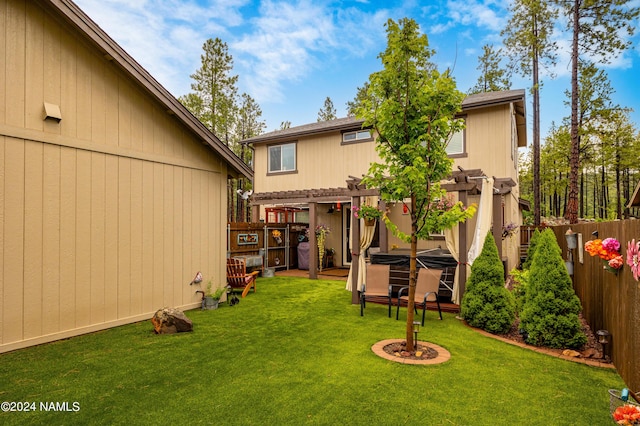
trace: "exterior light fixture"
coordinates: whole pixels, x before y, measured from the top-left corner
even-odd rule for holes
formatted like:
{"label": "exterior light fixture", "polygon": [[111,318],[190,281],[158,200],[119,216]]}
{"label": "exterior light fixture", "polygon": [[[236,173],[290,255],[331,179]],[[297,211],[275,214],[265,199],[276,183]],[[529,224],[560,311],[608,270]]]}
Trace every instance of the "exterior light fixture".
{"label": "exterior light fixture", "polygon": [[421,323],[419,322],[421,321],[413,321],[413,325],[414,341],[414,346],[417,351],[418,345],[418,335]]}
{"label": "exterior light fixture", "polygon": [[571,250],[577,248],[577,233],[575,232],[570,228],[566,231],[565,236],[567,243],[567,248]]}
{"label": "exterior light fixture", "polygon": [[566,232],[565,236],[567,243],[567,259],[565,262],[566,267],[569,275],[573,275],[574,271],[573,254],[572,250],[577,248],[577,244],[578,234],[574,232],[570,227]]}
{"label": "exterior light fixture", "polygon": [[598,342],[602,345],[603,351],[603,358],[608,359],[608,357],[606,354],[606,346],[609,342],[609,339],[611,335],[608,330],[597,330],[596,334],[598,338]]}

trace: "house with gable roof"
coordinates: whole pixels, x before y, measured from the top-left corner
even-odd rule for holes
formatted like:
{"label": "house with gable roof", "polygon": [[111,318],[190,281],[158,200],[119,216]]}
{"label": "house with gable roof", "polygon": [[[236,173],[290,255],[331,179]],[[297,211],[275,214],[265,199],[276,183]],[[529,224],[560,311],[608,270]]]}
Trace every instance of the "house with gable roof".
{"label": "house with gable roof", "polygon": [[[351,207],[360,203],[371,203],[389,211],[389,216],[405,233],[411,229],[403,204],[408,200],[399,200],[393,205],[380,206],[375,188],[363,188],[358,182],[367,172],[371,163],[381,161],[375,150],[375,135],[368,129],[363,128],[363,121],[352,117],[348,117],[278,130],[248,139],[242,142],[254,148],[254,192],[251,198],[254,222],[258,219],[270,223],[287,221],[308,222],[312,228],[319,224],[327,224],[333,231],[327,236],[326,246],[335,250],[334,262],[340,266],[350,265],[355,251],[349,241],[360,241],[353,231],[359,229],[354,223]],[[442,183],[444,188],[466,204],[479,203],[484,181],[491,181],[491,217],[490,224],[507,268],[516,267],[519,261],[519,241],[517,231],[502,239],[503,229],[511,224],[520,225],[522,221],[521,209],[528,207],[519,197],[518,172],[518,148],[526,146],[525,90],[512,90],[471,95],[463,100],[460,116],[465,120],[466,128],[453,136],[448,145],[447,151],[454,162],[450,181]],[[378,223],[372,243],[376,251],[391,253],[409,248],[407,244],[390,234],[385,228],[384,223]],[[468,249],[473,240],[477,217],[470,219],[459,233],[459,242]],[[446,247],[444,235],[434,235],[429,241],[419,241],[419,249],[424,250]],[[463,264],[467,254],[460,253]],[[310,268],[310,275],[315,276],[314,268]]]}
{"label": "house with gable roof", "polygon": [[251,179],[254,172],[70,0],[4,0],[0,9],[0,50],[4,64],[0,73],[0,353],[150,318],[155,311],[165,306],[187,309],[200,306],[199,285],[189,285],[198,271],[215,286],[226,285],[226,253],[227,183],[229,178]]}

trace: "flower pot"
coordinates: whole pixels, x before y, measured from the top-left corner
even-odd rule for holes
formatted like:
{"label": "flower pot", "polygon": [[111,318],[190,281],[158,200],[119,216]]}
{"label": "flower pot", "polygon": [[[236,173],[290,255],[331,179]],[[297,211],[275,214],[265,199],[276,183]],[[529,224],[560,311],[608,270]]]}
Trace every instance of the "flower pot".
{"label": "flower pot", "polygon": [[213,310],[218,308],[219,300],[212,297],[207,296],[203,299],[202,304],[202,309],[205,310]]}
{"label": "flower pot", "polygon": [[365,218],[364,220],[365,226],[374,226],[375,224],[375,219],[371,218]]}
{"label": "flower pot", "polygon": [[275,272],[275,268],[271,267],[266,267],[265,269],[264,267],[263,277],[265,278],[269,278],[274,277]]}

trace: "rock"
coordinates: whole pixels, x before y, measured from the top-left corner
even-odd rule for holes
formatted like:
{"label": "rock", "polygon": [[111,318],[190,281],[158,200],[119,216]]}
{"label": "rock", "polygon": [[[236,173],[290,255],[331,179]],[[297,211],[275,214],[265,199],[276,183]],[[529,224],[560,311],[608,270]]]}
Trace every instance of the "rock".
{"label": "rock", "polygon": [[151,320],[154,326],[154,330],[156,334],[173,334],[179,332],[187,332],[193,330],[193,325],[191,320],[179,309],[165,307],[158,310],[154,315]]}
{"label": "rock", "polygon": [[565,356],[574,357],[580,357],[581,354],[578,351],[568,349],[563,351],[563,355]]}
{"label": "rock", "polygon": [[595,358],[597,359],[602,358],[602,354],[597,351],[597,350],[593,348],[589,348],[582,352],[582,356],[585,358]]}

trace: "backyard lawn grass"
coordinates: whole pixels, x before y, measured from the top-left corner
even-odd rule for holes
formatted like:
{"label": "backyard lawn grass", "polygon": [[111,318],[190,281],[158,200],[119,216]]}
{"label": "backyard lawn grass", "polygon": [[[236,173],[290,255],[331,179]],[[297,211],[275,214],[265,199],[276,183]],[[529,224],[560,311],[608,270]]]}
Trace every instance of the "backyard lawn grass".
{"label": "backyard lawn grass", "polygon": [[[351,293],[344,290],[345,282],[278,277],[259,279],[257,293],[251,293],[233,308],[225,304],[213,311],[186,311],[194,324],[194,332],[171,335],[154,335],[152,324],[148,321],[0,355],[0,401],[37,402],[36,412],[0,412],[1,425],[49,424],[120,425],[154,424],[311,425],[610,425],[608,390],[625,387],[615,370],[601,369],[558,359],[487,338],[462,324],[454,315],[444,313],[442,322],[430,311],[418,338],[441,345],[451,353],[451,359],[443,364],[423,366],[398,364],[378,357],[370,350],[373,344],[384,339],[404,337],[403,309],[400,322],[387,317],[387,306],[369,303],[362,318],[357,305],[351,305]],[[47,412],[40,410],[39,402],[68,402],[73,412]]]}

